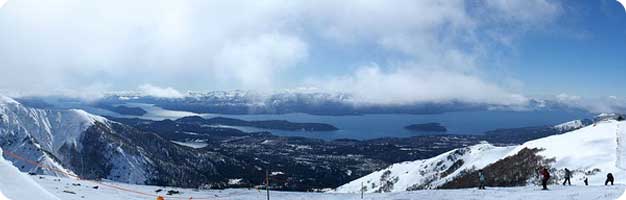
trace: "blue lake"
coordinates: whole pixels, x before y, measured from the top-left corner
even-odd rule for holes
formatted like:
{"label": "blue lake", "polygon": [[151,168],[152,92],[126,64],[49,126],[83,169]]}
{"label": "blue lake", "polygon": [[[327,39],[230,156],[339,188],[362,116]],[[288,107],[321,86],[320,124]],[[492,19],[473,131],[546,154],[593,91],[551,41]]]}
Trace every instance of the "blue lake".
{"label": "blue lake", "polygon": [[[268,130],[246,127],[234,127],[246,131],[269,131],[277,135],[310,137],[324,139],[337,139],[341,138],[360,139],[368,139],[384,137],[408,137],[417,135],[432,134],[427,132],[415,132],[404,129],[404,127],[411,124],[436,122],[440,123],[448,129],[448,134],[481,134],[487,131],[502,128],[514,128],[534,126],[554,125],[573,120],[587,118],[592,118],[592,114],[585,112],[551,111],[477,111],[473,112],[453,112],[440,114],[422,115],[396,114],[379,114],[348,116],[324,116],[296,113],[292,114],[266,115],[235,115],[213,114],[199,114],[207,118],[219,116],[247,120],[286,120],[294,122],[311,122],[332,124],[341,130],[328,132],[313,132]],[[139,104],[133,103],[126,106],[140,107],[148,112],[143,118],[156,120],[167,119],[174,119],[186,116],[199,115],[194,113],[167,110],[148,104]],[[91,110],[97,113],[121,117],[134,117],[132,116],[121,116],[117,114],[100,110]]]}
{"label": "blue lake", "polygon": [[[361,139],[368,139],[384,137],[408,137],[417,135],[432,134],[427,132],[415,132],[404,129],[404,127],[411,124],[436,122],[440,123],[448,129],[448,134],[481,134],[487,131],[502,128],[514,128],[534,126],[553,125],[573,120],[593,117],[590,113],[578,112],[540,111],[526,112],[496,111],[477,111],[475,112],[454,112],[441,114],[427,115],[385,114],[362,115],[356,116],[321,116],[297,113],[293,114],[269,115],[227,115],[205,114],[201,116],[209,118],[219,116],[249,120],[286,120],[294,122],[308,122],[327,123],[335,126],[341,130],[336,131],[326,132],[282,131],[271,130],[272,133],[278,135],[311,137],[325,139],[336,139],[340,138]],[[248,129],[248,131],[253,131],[256,129]]]}

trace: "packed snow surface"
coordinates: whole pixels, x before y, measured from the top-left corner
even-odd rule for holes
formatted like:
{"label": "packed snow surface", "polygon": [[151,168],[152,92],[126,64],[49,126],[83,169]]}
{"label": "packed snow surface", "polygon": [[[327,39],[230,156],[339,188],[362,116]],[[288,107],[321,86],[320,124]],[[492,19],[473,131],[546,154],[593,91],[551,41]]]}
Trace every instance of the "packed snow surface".
{"label": "packed snow surface", "polygon": [[626,171],[618,168],[618,158],[626,155],[626,150],[618,147],[618,142],[626,139],[620,134],[624,130],[620,127],[626,127],[626,122],[620,122],[612,120],[602,121],[575,131],[534,140],[517,147],[515,150],[510,152],[507,156],[513,155],[520,150],[524,148],[540,148],[545,149],[538,153],[547,158],[555,158],[556,162],[552,164],[552,168],[561,169],[567,168],[574,171],[572,181],[583,179],[584,174],[578,172],[585,171],[600,170],[600,172],[593,175],[588,175],[589,182],[594,183],[604,183],[607,173],[611,173],[618,179],[626,177]]}
{"label": "packed snow surface", "polygon": [[[550,191],[541,191],[539,187],[488,188],[484,191],[473,189],[445,190],[425,190],[410,192],[386,193],[365,194],[363,199],[370,200],[443,200],[453,199],[500,200],[504,199],[511,200],[529,200],[538,199],[561,200],[602,200],[617,199],[623,192],[626,186],[619,184],[612,186],[595,185],[591,186],[551,186]],[[115,200],[119,199],[132,200],[138,200],[155,199],[155,197],[132,193],[106,187],[100,185],[97,190],[92,187],[99,185],[91,182],[45,176],[33,176],[34,179],[53,194],[64,200]],[[191,196],[195,199],[206,198],[218,200],[257,200],[266,198],[264,190],[250,189],[203,190],[172,188],[123,184],[119,183],[106,183],[144,193],[157,195],[157,189],[164,190],[158,194],[163,196],[167,199],[187,199]],[[271,199],[276,200],[292,200],[296,199],[319,200],[360,200],[360,194],[332,193],[286,192],[270,191]],[[170,196],[164,194],[169,190],[175,190],[182,193]]]}
{"label": "packed snow surface", "polygon": [[[58,198],[51,194],[37,183],[31,178],[21,172],[8,161],[4,160],[4,159],[1,155],[0,158],[0,200],[10,199],[15,200],[22,200],[20,199],[29,200],[33,199],[42,200],[58,200]],[[0,148],[0,154],[2,155],[2,151]]]}

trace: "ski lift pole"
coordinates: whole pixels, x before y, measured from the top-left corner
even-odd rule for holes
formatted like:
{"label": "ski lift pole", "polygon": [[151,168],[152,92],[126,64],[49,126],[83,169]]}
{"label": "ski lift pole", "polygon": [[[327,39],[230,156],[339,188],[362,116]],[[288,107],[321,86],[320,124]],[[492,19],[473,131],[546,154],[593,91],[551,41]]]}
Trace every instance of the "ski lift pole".
{"label": "ski lift pole", "polygon": [[364,186],[362,181],[361,183],[361,199],[365,198],[364,197]]}
{"label": "ski lift pole", "polygon": [[267,200],[270,200],[270,196],[269,185],[269,171],[270,170],[266,169],[266,186]]}

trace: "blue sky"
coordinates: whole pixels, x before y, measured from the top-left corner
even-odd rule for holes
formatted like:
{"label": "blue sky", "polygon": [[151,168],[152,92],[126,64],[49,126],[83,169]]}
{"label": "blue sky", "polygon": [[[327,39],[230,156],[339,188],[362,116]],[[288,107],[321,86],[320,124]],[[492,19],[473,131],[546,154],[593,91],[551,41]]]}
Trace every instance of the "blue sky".
{"label": "blue sky", "polygon": [[570,1],[548,0],[430,0],[391,2],[382,0],[362,1],[294,1],[275,0],[251,3],[244,1],[192,1],[138,0],[130,2],[118,0],[101,1],[61,0],[49,1],[22,0],[8,2],[0,13],[0,49],[0,67],[5,73],[0,74],[0,92],[12,95],[40,95],[61,94],[84,97],[100,96],[104,91],[137,90],[146,92],[199,90],[203,91],[239,89],[261,91],[291,90],[351,93],[362,100],[383,103],[397,103],[456,100],[504,104],[523,104],[531,97],[604,98],[610,96],[625,98],[626,88],[621,84],[626,73],[626,11],[614,0],[574,0]]}
{"label": "blue sky", "polygon": [[612,95],[623,96],[626,92],[626,88],[622,86],[624,82],[626,73],[626,14],[618,2],[607,0],[603,1],[571,1],[565,16],[560,18],[551,31],[531,35],[520,41],[519,55],[515,58],[513,72],[527,84],[526,93],[549,94],[563,92],[586,96],[607,96]]}

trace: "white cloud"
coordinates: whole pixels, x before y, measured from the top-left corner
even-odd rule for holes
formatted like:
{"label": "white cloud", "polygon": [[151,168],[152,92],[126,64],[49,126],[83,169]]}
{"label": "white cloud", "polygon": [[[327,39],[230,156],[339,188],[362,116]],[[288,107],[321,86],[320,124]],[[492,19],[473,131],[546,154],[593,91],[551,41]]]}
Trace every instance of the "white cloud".
{"label": "white cloud", "polygon": [[144,84],[139,87],[140,92],[144,95],[162,98],[181,98],[185,96],[185,95],[178,91],[170,87],[163,88],[149,84]]}
{"label": "white cloud", "polygon": [[[492,1],[430,0],[389,2],[385,0],[361,1],[293,1],[281,0],[259,1],[196,1],[140,0],[128,1],[116,0],[98,1],[66,0],[52,1],[20,0],[9,3],[0,13],[0,30],[11,30],[0,32],[0,89],[17,91],[30,94],[74,93],[85,94],[80,88],[88,87],[92,90],[125,90],[147,83],[171,86],[165,89],[147,85],[140,87],[165,96],[179,96],[174,88],[190,90],[250,89],[254,90],[283,89],[286,80],[294,80],[292,73],[313,59],[342,60],[341,54],[328,58],[314,56],[329,48],[339,48],[352,54],[372,51],[379,51],[390,57],[379,60],[349,60],[345,63],[379,62],[385,65],[362,67],[351,73],[341,74],[332,71],[323,73],[336,77],[321,78],[319,74],[308,74],[309,79],[319,83],[321,88],[342,90],[342,85],[347,85],[345,92],[355,92],[368,101],[397,102],[461,99],[474,102],[482,101],[506,103],[514,93],[483,76],[485,65],[493,55],[490,46],[494,38],[503,43],[512,44],[517,35],[497,27],[505,26],[509,28],[522,23],[526,30],[558,16],[559,8],[558,3],[541,0]],[[367,94],[363,88],[374,88],[374,94]],[[488,32],[491,38],[485,38],[482,32]],[[297,87],[303,83],[289,83]],[[330,78],[331,83],[322,83]],[[311,73],[316,69],[305,69]]]}
{"label": "white cloud", "polygon": [[375,65],[365,66],[360,68],[353,74],[340,78],[312,83],[325,88],[325,90],[348,92],[356,96],[357,101],[364,103],[405,104],[425,102],[442,102],[456,100],[471,103],[486,103],[504,105],[521,105],[526,104],[528,100],[524,97],[518,94],[508,92],[505,88],[498,87],[497,84],[486,81],[475,75],[436,68],[419,68],[410,66],[403,66],[387,71],[383,71],[380,66]]}
{"label": "white cloud", "polygon": [[490,80],[484,75],[485,61],[492,61],[497,55],[492,53],[493,47],[501,45],[512,46],[521,33],[547,24],[559,15],[559,7],[557,3],[541,0],[497,2],[488,0],[480,1],[405,1],[388,5],[381,1],[349,2],[350,6],[338,6],[331,8],[324,8],[322,14],[318,13],[315,22],[322,24],[321,28],[323,35],[346,45],[359,44],[365,41],[373,41],[382,48],[408,56],[410,64],[399,64],[395,61],[381,65],[374,64],[370,66],[359,67],[355,72],[329,79],[309,78],[311,85],[332,90],[353,93],[363,101],[371,103],[404,103],[458,100],[468,102],[508,105],[522,105],[527,103],[528,99],[512,90],[515,86],[503,86],[502,82],[514,82],[516,86],[524,85],[512,77],[502,76],[497,81]]}
{"label": "white cloud", "polygon": [[558,101],[565,102],[577,102],[582,100],[583,99],[579,96],[566,94],[567,93],[562,93],[558,95],[557,94],[556,98]]}
{"label": "white cloud", "polygon": [[[270,84],[272,77],[262,78],[257,82],[244,74],[243,70],[255,70],[248,73],[262,72],[266,74],[280,66],[289,66],[306,57],[306,44],[296,35],[291,34],[281,22],[289,12],[285,11],[281,1],[253,3],[246,2],[138,0],[129,2],[120,0],[87,2],[78,0],[50,1],[21,0],[10,4],[0,14],[0,29],[9,31],[0,31],[0,65],[5,73],[0,74],[2,88],[39,93],[47,93],[51,87],[75,90],[80,87],[101,82],[111,83],[111,89],[126,89],[148,82],[158,82],[180,88],[192,87],[199,88],[214,85],[216,81],[222,81],[235,88]],[[249,62],[260,61],[254,65],[232,66]],[[233,77],[221,79],[225,74]]]}
{"label": "white cloud", "polygon": [[626,9],[626,0],[617,0],[620,4],[621,5]]}
{"label": "white cloud", "polygon": [[591,112],[598,113],[622,113],[626,112],[626,99],[615,96],[611,96],[596,98],[587,98],[563,93],[556,96],[555,98],[557,102],[573,107],[583,109]]}
{"label": "white cloud", "polygon": [[216,73],[218,78],[224,81],[233,81],[241,83],[243,87],[247,88],[267,90],[272,88],[275,77],[282,70],[302,60],[307,57],[307,45],[297,37],[277,34],[269,34],[267,35],[261,35],[255,38],[248,38],[237,41],[230,42],[223,47],[217,54],[215,58]]}

